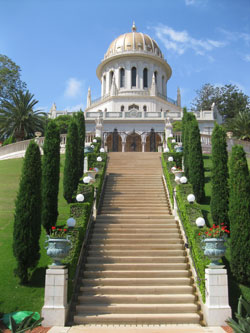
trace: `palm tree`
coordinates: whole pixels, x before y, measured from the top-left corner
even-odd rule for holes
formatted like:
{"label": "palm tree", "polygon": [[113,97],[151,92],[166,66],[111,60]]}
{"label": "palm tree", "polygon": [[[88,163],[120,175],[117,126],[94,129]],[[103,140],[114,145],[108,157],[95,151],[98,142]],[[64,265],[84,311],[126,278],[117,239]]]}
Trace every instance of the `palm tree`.
{"label": "palm tree", "polygon": [[230,119],[226,124],[226,126],[227,130],[232,131],[234,136],[240,139],[245,140],[250,140],[250,111],[246,110],[247,111],[239,112],[238,115],[234,118]]}
{"label": "palm tree", "polygon": [[20,90],[15,93],[11,94],[11,101],[7,100],[3,100],[0,106],[0,136],[4,137],[8,137],[13,136],[17,141],[21,141],[28,137],[33,137],[36,130],[37,131],[43,131],[44,127],[45,113],[40,111],[41,110],[34,111],[34,107],[38,102],[37,100],[33,99],[34,95],[27,90],[26,92]]}

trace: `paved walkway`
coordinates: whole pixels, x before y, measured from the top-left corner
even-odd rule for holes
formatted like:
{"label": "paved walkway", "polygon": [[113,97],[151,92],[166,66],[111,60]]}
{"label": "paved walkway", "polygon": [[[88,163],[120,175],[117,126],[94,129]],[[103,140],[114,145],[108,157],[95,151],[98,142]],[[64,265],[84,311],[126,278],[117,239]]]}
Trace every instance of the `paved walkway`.
{"label": "paved walkway", "polygon": [[80,326],[64,327],[52,327],[47,333],[82,333],[80,332],[87,333],[226,333],[221,327],[202,327],[198,325],[158,325],[146,326],[140,325],[136,326],[126,325],[125,326],[121,325],[114,325],[110,326],[104,325],[84,325],[86,326],[78,325]]}

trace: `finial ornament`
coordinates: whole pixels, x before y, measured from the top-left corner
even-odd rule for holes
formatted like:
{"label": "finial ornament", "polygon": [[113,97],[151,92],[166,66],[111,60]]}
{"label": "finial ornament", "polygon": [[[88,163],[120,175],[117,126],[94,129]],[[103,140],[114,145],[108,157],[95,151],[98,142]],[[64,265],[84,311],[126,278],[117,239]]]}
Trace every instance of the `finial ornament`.
{"label": "finial ornament", "polygon": [[137,31],[134,20],[133,23],[132,28],[132,32],[136,32]]}

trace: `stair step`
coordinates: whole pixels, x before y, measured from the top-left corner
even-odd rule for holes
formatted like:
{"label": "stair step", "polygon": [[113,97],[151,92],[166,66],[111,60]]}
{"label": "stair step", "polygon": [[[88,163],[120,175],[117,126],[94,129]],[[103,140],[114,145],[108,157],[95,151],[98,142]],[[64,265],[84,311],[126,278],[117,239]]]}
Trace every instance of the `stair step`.
{"label": "stair step", "polygon": [[[116,246],[117,245],[126,246],[131,245],[131,238],[127,239],[115,238],[117,239],[108,239],[98,238],[100,239],[94,238],[96,239],[90,239],[89,245],[94,245],[99,246],[108,245],[112,245]],[[134,243],[139,245],[140,244],[148,244],[144,246],[155,246],[159,245],[159,239],[152,239],[144,238],[140,239],[136,238],[138,239],[133,239]],[[162,246],[166,245],[166,244],[170,245],[171,244],[184,244],[184,242],[180,237],[178,238],[174,238],[168,239],[163,243],[162,241]]]}
{"label": "stair step", "polygon": [[109,270],[113,271],[118,270],[126,271],[127,270],[132,271],[130,270],[137,271],[152,271],[161,270],[159,271],[168,270],[181,270],[186,269],[187,271],[190,267],[188,263],[188,262],[173,262],[169,263],[159,263],[161,264],[153,263],[148,264],[142,263],[89,263],[85,263],[85,268],[83,272],[85,272],[85,270],[89,270],[94,271],[92,270],[104,271]]}
{"label": "stair step", "polygon": [[104,249],[106,250],[88,250],[88,255],[90,256],[99,257],[97,256],[104,257],[111,257],[115,256],[126,257],[150,257],[148,256],[157,257],[174,256],[178,256],[185,255],[185,250],[181,249],[177,249],[159,250],[112,250],[108,250]]}
{"label": "stair step", "polygon": [[94,303],[103,304],[113,304],[111,303],[120,304],[174,304],[193,303],[198,300],[196,295],[190,294],[176,294],[168,295],[170,294],[158,295],[144,295],[140,294],[132,295],[98,295],[92,294],[94,295],[78,295],[78,303],[91,304],[96,304]]}
{"label": "stair step", "polygon": [[135,285],[137,286],[81,286],[79,290],[86,295],[91,294],[106,295],[110,294],[123,295],[133,295],[138,294],[149,295],[176,294],[180,294],[193,293],[196,289],[191,285],[168,286],[141,286]]}
{"label": "stair step", "polygon": [[133,271],[129,270],[125,271],[121,271],[115,270],[116,271],[109,270],[97,272],[98,271],[93,271],[85,270],[83,275],[84,279],[85,277],[89,279],[91,278],[95,279],[100,278],[145,278],[155,278],[184,277],[189,277],[191,273],[187,270],[173,270],[163,271],[157,270],[159,271],[154,271],[152,270],[147,272],[143,271]]}
{"label": "stair step", "polygon": [[192,279],[185,277],[163,278],[112,278],[108,277],[110,278],[90,278],[92,279],[83,278],[81,281],[82,285],[87,286],[141,286],[174,286],[172,287],[177,286],[190,285]]}
{"label": "stair step", "polygon": [[151,242],[151,239],[157,239],[161,241],[162,242],[168,242],[168,239],[176,238],[180,238],[181,240],[181,235],[179,232],[163,233],[164,232],[151,234],[152,233],[143,233],[143,232],[135,234],[123,233],[122,234],[116,233],[108,233],[110,234],[104,233],[96,233],[92,234],[91,239],[93,242],[95,239],[102,240],[113,240],[122,239],[129,240],[142,239],[146,239]]}
{"label": "stair step", "polygon": [[187,258],[185,256],[181,256],[175,257],[177,256],[159,257],[133,257],[135,256],[129,257],[125,257],[107,256],[109,257],[99,256],[96,257],[88,255],[86,259],[88,263],[94,262],[95,263],[132,263],[130,262],[137,263],[166,263],[175,262],[177,263],[182,262],[186,262]]}
{"label": "stair step", "polygon": [[124,215],[116,214],[109,214],[105,215],[103,214],[97,216],[97,221],[102,220],[109,220],[107,221],[118,220],[126,219],[135,220],[165,220],[174,219],[174,216],[170,214],[165,214],[165,216],[160,215],[156,215],[140,214],[141,215],[136,214],[130,215],[132,214],[122,214]]}
{"label": "stair step", "polygon": [[143,314],[168,314],[172,313],[176,314],[181,313],[181,314],[186,313],[197,313],[197,304],[183,304],[136,304],[96,304],[76,305],[76,310],[78,313],[85,314],[95,313],[95,315],[102,314]]}
{"label": "stair step", "polygon": [[153,324],[179,324],[183,323],[188,324],[198,324],[200,320],[200,316],[196,313],[188,314],[190,313],[184,314],[176,313],[178,314],[153,314],[149,316],[148,314],[100,314],[96,315],[92,314],[85,314],[84,316],[78,315],[74,316],[74,323],[77,324],[117,324],[122,325],[120,324],[128,325],[135,324],[139,325],[148,324],[146,325]]}
{"label": "stair step", "polygon": [[93,244],[88,246],[88,250],[99,251],[115,251],[119,250],[124,251],[142,251],[140,250],[153,251],[159,250],[161,251],[174,249],[175,250],[182,250],[184,249],[184,245],[180,243],[178,244],[160,244],[152,245],[148,244],[140,245],[123,245],[119,244],[115,245],[106,245],[108,244],[103,245],[97,244]]}

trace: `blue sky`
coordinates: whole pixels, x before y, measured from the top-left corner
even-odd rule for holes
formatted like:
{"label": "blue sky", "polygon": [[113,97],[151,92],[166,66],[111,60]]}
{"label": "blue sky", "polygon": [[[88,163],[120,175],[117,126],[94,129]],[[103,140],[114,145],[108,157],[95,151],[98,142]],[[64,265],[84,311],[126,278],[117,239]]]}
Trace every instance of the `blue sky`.
{"label": "blue sky", "polygon": [[22,68],[22,80],[27,83],[28,88],[39,102],[39,108],[44,108],[47,112],[54,101],[59,109],[77,110],[86,106],[87,88],[91,86],[92,98],[99,98],[101,91],[99,81],[96,76],[96,69],[113,39],[126,32],[131,31],[132,22],[135,21],[138,31],[148,34],[156,40],[173,71],[172,77],[168,84],[168,96],[176,99],[177,86],[181,88],[182,98],[182,106],[189,106],[196,94],[195,90],[200,89],[203,84],[208,83],[217,85],[236,84],[245,94],[250,95],[250,0],[110,0],[0,0],[0,53],[8,56]]}

